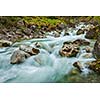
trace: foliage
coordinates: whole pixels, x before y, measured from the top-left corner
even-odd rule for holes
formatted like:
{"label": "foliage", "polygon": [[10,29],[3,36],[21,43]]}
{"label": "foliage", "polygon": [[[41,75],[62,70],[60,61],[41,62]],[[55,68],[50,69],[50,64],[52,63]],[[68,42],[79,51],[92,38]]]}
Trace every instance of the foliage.
{"label": "foliage", "polygon": [[39,29],[40,28],[43,26],[50,26],[54,27],[59,24],[65,21],[62,20],[57,18],[56,18],[52,16],[51,17],[41,16],[36,16],[34,17],[23,17],[23,19],[27,24],[31,24],[38,25]]}
{"label": "foliage", "polygon": [[92,20],[95,21],[99,22],[100,24],[100,16],[0,16],[0,26],[4,27],[2,26],[9,27],[16,26],[16,23],[21,19],[23,19],[26,23],[27,24],[32,24],[36,25],[40,28],[43,26],[49,26],[56,27],[58,24],[63,23],[69,24],[72,23],[76,23],[78,21],[87,21],[87,22]]}
{"label": "foliage", "polygon": [[16,25],[16,23],[20,18],[21,17],[13,16],[0,16],[0,24],[1,28],[4,27],[9,28]]}

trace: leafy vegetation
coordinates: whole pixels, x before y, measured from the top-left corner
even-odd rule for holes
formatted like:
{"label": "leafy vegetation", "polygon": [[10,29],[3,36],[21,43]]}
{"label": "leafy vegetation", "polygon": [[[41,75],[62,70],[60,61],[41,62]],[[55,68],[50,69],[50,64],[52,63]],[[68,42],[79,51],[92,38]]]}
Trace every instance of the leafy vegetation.
{"label": "leafy vegetation", "polygon": [[39,16],[35,17],[23,17],[23,20],[28,24],[32,24],[40,26],[38,27],[45,26],[54,26],[54,27],[59,24],[63,22],[65,22],[61,19],[53,17],[55,18],[51,17],[49,17],[41,16],[39,18]]}
{"label": "leafy vegetation", "polygon": [[22,19],[22,20],[26,22],[26,24],[32,24],[36,25],[40,28],[43,26],[50,26],[55,27],[59,24],[64,23],[69,24],[70,23],[74,23],[78,21],[96,21],[100,23],[100,16],[0,16],[0,26],[11,27],[11,26],[15,26],[18,21]]}

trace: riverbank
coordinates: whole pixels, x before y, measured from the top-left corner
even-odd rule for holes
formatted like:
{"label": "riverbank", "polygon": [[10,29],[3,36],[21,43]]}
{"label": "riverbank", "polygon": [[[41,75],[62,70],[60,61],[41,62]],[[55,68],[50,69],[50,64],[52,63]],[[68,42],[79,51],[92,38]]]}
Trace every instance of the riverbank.
{"label": "riverbank", "polygon": [[19,41],[31,39],[36,38],[45,38],[48,34],[45,33],[49,32],[54,31],[54,37],[59,37],[61,32],[63,31],[61,30],[66,30],[66,32],[68,28],[75,28],[75,25],[81,22],[83,22],[87,24],[93,24],[94,26],[99,24],[97,19],[99,18],[87,17],[70,17],[72,16],[68,17],[67,15],[67,17],[51,16],[48,17],[44,16],[29,17],[25,16],[21,17],[15,16],[9,16],[7,17],[0,17],[0,40],[7,40],[13,42],[13,43]]}

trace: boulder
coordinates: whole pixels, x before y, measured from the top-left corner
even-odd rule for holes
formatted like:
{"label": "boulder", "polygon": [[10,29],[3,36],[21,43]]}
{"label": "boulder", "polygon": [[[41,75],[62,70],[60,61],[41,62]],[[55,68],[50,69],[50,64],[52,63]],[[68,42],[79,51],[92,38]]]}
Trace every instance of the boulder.
{"label": "boulder", "polygon": [[87,53],[81,57],[86,58],[92,58],[92,56],[93,58],[92,53]]}
{"label": "boulder", "polygon": [[20,45],[19,50],[21,50],[31,55],[35,55],[39,53],[40,52],[39,49],[37,49],[27,45]]}
{"label": "boulder", "polygon": [[19,20],[17,23],[17,27],[20,27],[25,26],[25,21],[23,20]]}
{"label": "boulder", "polygon": [[90,44],[90,42],[84,39],[78,39],[72,42],[78,45],[84,45],[85,46]]}
{"label": "boulder", "polygon": [[72,69],[69,73],[70,77],[71,76],[79,75],[80,73],[80,71],[79,70],[74,68],[75,69]]}
{"label": "boulder", "polygon": [[36,25],[29,25],[28,27],[34,31],[38,26]]}
{"label": "boulder", "polygon": [[69,35],[70,35],[67,31],[66,33],[65,31],[64,36]]}
{"label": "boulder", "polygon": [[77,68],[79,71],[80,72],[82,72],[82,66],[80,62],[78,61],[74,63],[73,66]]}
{"label": "boulder", "polygon": [[91,29],[88,31],[87,32],[85,37],[89,39],[96,39],[98,37],[98,33],[100,33],[100,26],[95,26],[95,27]]}
{"label": "boulder", "polygon": [[64,46],[60,49],[59,53],[61,56],[70,57],[74,57],[78,54],[76,53],[79,53],[79,46],[76,44],[74,44],[70,42],[71,43],[66,42],[62,45]]}
{"label": "boulder", "polygon": [[65,28],[65,24],[61,23],[62,24],[58,24],[57,27],[59,30],[63,30]]}
{"label": "boulder", "polygon": [[15,33],[20,35],[24,34],[22,32],[22,29],[16,29],[16,32]]}
{"label": "boulder", "polygon": [[84,30],[80,29],[79,29],[76,34],[78,35],[83,34],[84,34]]}
{"label": "boulder", "polygon": [[100,74],[100,60],[95,60],[97,61],[92,61],[89,65],[89,69],[90,69],[99,74]]}
{"label": "boulder", "polygon": [[7,47],[12,45],[12,42],[7,40],[0,40],[0,47]]}
{"label": "boulder", "polygon": [[23,31],[26,35],[30,36],[31,34],[31,29],[27,28],[25,29],[23,29]]}
{"label": "boulder", "polygon": [[15,51],[14,51],[11,57],[10,62],[12,64],[18,64],[24,62],[26,58],[30,57],[30,55],[29,54],[24,52],[25,51],[17,50]]}
{"label": "boulder", "polygon": [[100,35],[94,45],[93,51],[93,55],[96,59],[100,59]]}
{"label": "boulder", "polygon": [[70,21],[67,25],[68,28],[75,28],[75,23],[70,23]]}
{"label": "boulder", "polygon": [[56,31],[53,32],[54,37],[60,37],[60,33]]}
{"label": "boulder", "polygon": [[10,63],[12,64],[16,64],[24,62],[26,58],[30,57],[30,56],[38,54],[40,52],[39,49],[37,49],[27,45],[20,45],[19,49],[13,52],[12,57],[11,55]]}
{"label": "boulder", "polygon": [[92,52],[92,48],[88,46],[83,49],[88,53],[91,53]]}
{"label": "boulder", "polygon": [[86,29],[88,31],[91,29],[95,28],[96,26],[91,23],[92,24],[88,23],[87,23],[85,28],[83,29]]}

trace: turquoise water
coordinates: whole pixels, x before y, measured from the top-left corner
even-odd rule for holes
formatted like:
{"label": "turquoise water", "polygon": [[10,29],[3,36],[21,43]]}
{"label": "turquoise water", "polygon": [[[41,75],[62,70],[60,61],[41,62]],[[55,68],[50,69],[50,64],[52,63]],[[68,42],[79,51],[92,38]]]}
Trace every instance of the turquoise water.
{"label": "turquoise water", "polygon": [[[68,41],[73,41],[77,39],[85,39],[91,42],[91,45],[89,46],[93,47],[95,41],[86,39],[85,37],[85,33],[80,35],[76,35],[77,30],[83,26],[83,24],[79,24],[75,29],[68,29],[69,35],[64,36],[64,32],[66,32],[63,30],[60,37],[55,38],[55,37],[48,35],[47,38],[41,39],[36,39],[26,40],[21,42],[17,42],[10,47],[6,48],[0,48],[0,82],[18,83],[22,82],[20,83],[45,83],[43,82],[48,83],[57,82],[63,78],[64,76],[68,76],[66,77],[67,79],[69,75],[69,74],[72,69],[74,69],[73,64],[74,62],[79,61],[82,63],[83,67],[83,73],[81,74],[85,74],[85,75],[89,73],[89,71],[86,67],[85,63],[88,62],[90,62],[96,59],[92,58],[94,57],[86,58],[82,57],[87,53],[81,48],[85,48],[85,46],[81,46],[80,49],[81,47],[79,54],[75,57],[67,58],[69,57],[62,57],[59,55],[59,51],[63,44],[63,42]],[[37,41],[40,45],[40,49],[39,47],[40,53],[37,55],[29,57],[31,58],[26,59],[24,63],[18,64],[13,64],[15,65],[10,64],[10,58],[14,50],[18,49],[18,46],[22,44],[27,44],[34,47],[34,45]],[[66,83],[67,82],[69,81],[66,79]],[[63,80],[62,82],[64,82]]]}

